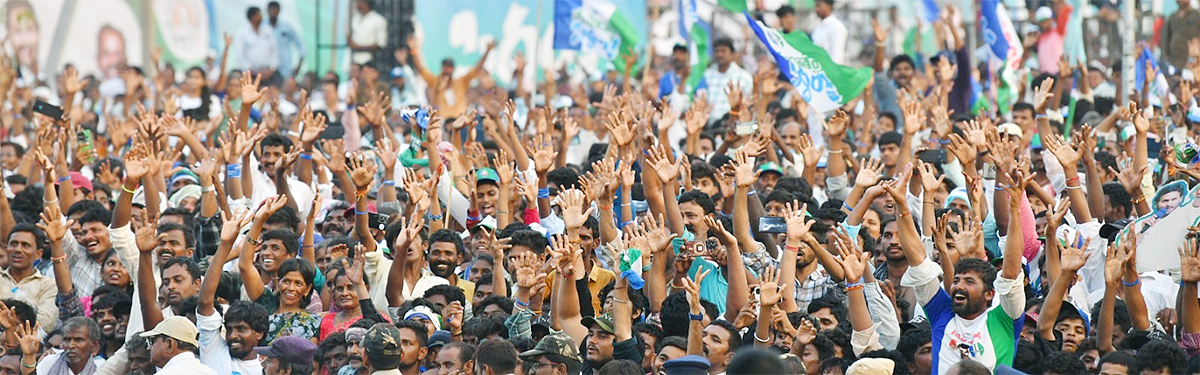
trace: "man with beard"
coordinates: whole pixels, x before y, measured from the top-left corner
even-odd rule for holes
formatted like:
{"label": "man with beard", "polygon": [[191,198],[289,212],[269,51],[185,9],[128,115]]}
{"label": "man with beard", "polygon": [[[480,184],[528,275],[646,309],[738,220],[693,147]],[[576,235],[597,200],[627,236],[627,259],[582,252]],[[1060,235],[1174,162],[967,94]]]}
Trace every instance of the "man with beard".
{"label": "man with beard", "polygon": [[371,322],[369,319],[362,319],[353,326],[345,331],[346,351],[346,361],[345,365],[336,370],[327,367],[331,374],[335,373],[338,375],[364,375],[369,372],[365,360],[366,357],[364,348],[362,344],[368,329],[361,326]]}
{"label": "man with beard", "polygon": [[37,365],[37,374],[62,375],[78,374],[87,375],[95,373],[102,360],[93,361],[93,356],[100,348],[100,327],[92,320],[86,317],[75,317],[66,321],[62,328],[63,336],[62,351],[45,357]]}
{"label": "man with beard", "polygon": [[122,292],[106,294],[95,301],[91,307],[92,317],[97,323],[100,328],[100,334],[104,351],[100,353],[104,358],[112,358],[115,354],[126,341],[126,332],[128,320],[130,316],[131,301],[130,297]]}
{"label": "man with beard", "polygon": [[[222,316],[217,314],[215,307],[215,296],[221,272],[221,267],[209,267],[200,288],[200,296],[196,316],[196,322],[199,332],[200,360],[222,374],[235,373],[246,375],[256,375],[263,374],[263,364],[259,361],[254,349],[269,330],[269,318],[265,308],[251,301],[239,300],[230,305],[224,314],[224,321],[222,326]],[[214,257],[214,264],[223,264],[232,241],[227,241]],[[224,337],[220,334],[224,327]]]}
{"label": "man with beard", "polygon": [[351,207],[348,203],[338,200],[330,204],[324,220],[321,224],[321,231],[322,237],[327,239],[331,238],[347,236],[350,234],[350,229],[353,223],[352,218],[345,215]]}
{"label": "man with beard", "polygon": [[[945,373],[952,366],[964,360],[978,361],[991,370],[1002,364],[1011,366],[1014,358],[1014,345],[1023,324],[1025,299],[1021,261],[1024,245],[1019,215],[1010,215],[1002,268],[998,275],[996,268],[984,259],[972,258],[960,260],[955,264],[949,292],[945,289],[939,279],[942,269],[937,263],[928,260],[916,225],[910,220],[899,220],[897,235],[910,265],[903,278],[902,286],[913,287],[918,302],[922,303],[934,331],[943,333],[932,338],[933,356],[935,373]],[[1017,213],[1030,179],[1019,173],[1012,180],[1017,181],[1004,189],[1009,193],[1010,210]],[[890,186],[884,189],[897,201],[904,200],[904,193]],[[907,205],[898,204],[896,208],[898,218],[912,215]],[[966,253],[973,253],[975,249],[958,249]],[[1000,299],[998,304],[992,304],[995,297]]]}
{"label": "man with beard", "polygon": [[380,323],[373,326],[368,330],[362,342],[367,363],[372,375],[416,375],[420,373],[419,367],[427,352],[425,328],[421,324],[413,321],[398,321],[394,324]]}
{"label": "man with beard", "polygon": [[452,230],[441,229],[430,235],[427,256],[430,271],[435,275],[446,280],[449,284],[462,290],[467,300],[472,300],[475,289],[475,283],[459,277],[454,272],[456,268],[462,261],[465,251],[461,236]]}
{"label": "man with beard", "polygon": [[[615,319],[613,315],[605,314],[595,317],[586,317],[582,319],[582,324],[588,328],[588,335],[584,342],[586,349],[582,374],[591,375],[594,371],[598,373],[600,368],[614,360],[630,360],[636,363],[641,363],[643,351],[638,348],[637,339],[633,337],[630,319]],[[623,304],[628,311],[628,302],[613,302],[617,304]]]}
{"label": "man with beard", "polygon": [[[911,307],[916,308],[916,300],[911,287],[900,286],[902,277],[909,267],[909,262],[897,237],[898,221],[897,217],[888,217],[883,220],[879,239],[878,250],[884,254],[885,266],[877,268],[874,273],[874,279],[881,281],[888,281],[894,288],[897,301],[904,300],[909,302]],[[916,311],[910,309],[910,313]]]}

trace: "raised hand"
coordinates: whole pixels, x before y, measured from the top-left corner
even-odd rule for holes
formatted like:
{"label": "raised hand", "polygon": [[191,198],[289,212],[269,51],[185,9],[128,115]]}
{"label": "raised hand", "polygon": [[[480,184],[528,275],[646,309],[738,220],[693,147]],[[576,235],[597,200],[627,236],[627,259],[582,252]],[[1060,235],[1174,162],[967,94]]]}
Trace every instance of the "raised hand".
{"label": "raised hand", "polygon": [[796,336],[796,344],[807,346],[812,344],[814,342],[818,332],[816,328],[809,319],[802,319],[801,325],[797,329],[798,333]]}
{"label": "raised hand", "polygon": [[761,280],[759,287],[760,298],[759,302],[765,307],[775,306],[781,302],[781,292],[782,287],[779,283],[780,271],[773,266],[769,266],[761,276]]}
{"label": "raised hand", "polygon": [[818,145],[813,142],[811,137],[807,134],[802,134],[799,140],[798,145],[802,154],[806,168],[815,168],[818,163],[820,158],[824,151],[824,147]]}
{"label": "raised hand", "polygon": [[1123,242],[1119,245],[1114,242],[1108,246],[1106,254],[1104,272],[1105,270],[1105,281],[1109,287],[1115,287],[1121,281],[1125,271],[1124,266],[1130,255],[1127,249],[1127,244]]}
{"label": "raised hand", "polygon": [[608,121],[605,122],[605,126],[613,137],[618,146],[628,146],[632,141],[636,132],[636,125],[630,116],[623,111],[619,111],[609,114]]}
{"label": "raised hand", "polygon": [[66,92],[67,96],[71,96],[80,91],[84,88],[84,83],[79,78],[78,72],[74,66],[67,66],[62,73],[62,89]]}
{"label": "raised hand", "polygon": [[534,148],[525,147],[528,153],[533,159],[536,171],[540,174],[548,172],[553,166],[558,154],[558,147],[554,146],[551,138],[546,134],[540,134],[536,139]]}
{"label": "raised hand", "polygon": [[327,167],[336,175],[339,175],[347,170],[346,160],[345,145],[344,140],[339,139],[322,141],[321,147],[328,155],[329,163]]}
{"label": "raised hand", "polygon": [[[918,160],[917,168],[920,174],[922,185],[924,192],[928,194],[934,194],[942,184],[945,177],[944,175],[938,173],[934,165]],[[930,195],[926,197],[931,197]]]}
{"label": "raised hand", "polygon": [[370,190],[370,187],[377,171],[377,167],[373,160],[368,160],[361,154],[352,156],[348,162],[351,172],[351,179],[359,193],[363,193]]}
{"label": "raised hand", "polygon": [[325,131],[327,127],[325,115],[320,114],[306,116],[304,124],[304,128],[300,138],[302,143],[309,145],[317,141],[321,134]]}
{"label": "raised hand", "polygon": [[1047,217],[1046,226],[1048,234],[1054,233],[1062,223],[1065,216],[1070,209],[1071,205],[1071,200],[1069,196],[1058,201],[1053,208]]}
{"label": "raised hand", "polygon": [[13,330],[17,338],[22,355],[27,358],[35,358],[41,347],[41,340],[38,336],[38,332],[41,330],[40,323],[33,324],[29,321],[25,321],[24,324],[18,324]]}
{"label": "raised hand", "polygon": [[[1085,253],[1085,250],[1090,242],[1090,238],[1084,239],[1082,235],[1078,233],[1074,233],[1074,238],[1067,238],[1068,245],[1061,249],[1061,266],[1063,271],[1075,273],[1084,266],[1091,253]],[[1047,239],[1050,240],[1057,240],[1055,239]]]}
{"label": "raised hand", "polygon": [[881,27],[877,19],[872,19],[872,24],[874,39],[877,46],[881,46],[886,40],[886,38],[890,30],[890,27],[886,29]]}
{"label": "raised hand", "polygon": [[840,255],[840,259],[834,258],[842,267],[844,271],[844,279],[848,283],[852,283],[861,281],[863,275],[866,271],[866,265],[869,264],[869,255],[864,253],[856,241],[844,233],[844,229],[840,228],[833,230],[837,236],[835,240],[835,245]]}
{"label": "raised hand", "polygon": [[442,312],[449,329],[451,333],[460,333],[462,328],[464,317],[464,309],[462,305],[459,301],[451,301]]}
{"label": "raised hand", "polygon": [[393,170],[398,160],[398,151],[394,139],[390,137],[386,137],[376,141],[376,148],[375,153],[383,165],[385,171],[389,171]]}
{"label": "raised hand", "polygon": [[790,243],[802,241],[807,236],[811,235],[810,230],[815,221],[810,220],[806,220],[804,213],[807,211],[807,204],[800,204],[798,200],[785,205],[784,219],[785,219],[787,230],[786,230],[788,242]]}
{"label": "raised hand", "polygon": [[1054,78],[1046,78],[1036,90],[1034,94],[1034,106],[1038,114],[1045,113],[1053,98],[1053,89],[1055,81]]}
{"label": "raised hand", "polygon": [[1080,153],[1065,142],[1063,138],[1056,134],[1043,134],[1043,143],[1059,161],[1063,168],[1069,170],[1075,170],[1081,157]]}
{"label": "raised hand", "polygon": [[647,150],[646,161],[655,171],[658,177],[665,183],[674,182],[678,177],[680,173],[680,166],[678,160],[673,163],[670,159],[670,149],[660,144],[651,147]]}
{"label": "raised hand", "polygon": [[547,277],[547,273],[539,273],[539,264],[541,261],[535,253],[531,252],[524,252],[516,255],[516,269],[515,274],[517,287],[531,289],[538,285]]}
{"label": "raised hand", "polygon": [[1187,283],[1195,283],[1200,282],[1200,248],[1198,248],[1197,239],[1194,237],[1189,237],[1185,239],[1183,246],[1179,249],[1181,273],[1181,281]]}
{"label": "raised hand", "polygon": [[749,161],[749,157],[744,153],[739,152],[735,156],[731,163],[734,168],[735,182],[737,187],[750,187],[756,182],[761,172],[759,171],[755,171],[753,163]]}
{"label": "raised hand", "polygon": [[974,163],[978,155],[974,146],[973,146],[957,134],[949,134],[950,144],[946,145],[946,149],[955,156],[956,159],[959,160],[962,165],[974,169]]}
{"label": "raised hand", "polygon": [[243,107],[250,106],[259,100],[264,95],[268,88],[259,89],[261,84],[262,76],[261,74],[255,74],[252,80],[247,74],[241,81],[242,85],[241,90],[241,98],[243,101]]}
{"label": "raised hand", "polygon": [[227,214],[223,211],[221,212],[223,220],[220,236],[221,240],[232,242],[237,238],[241,229],[252,222],[254,218],[254,213],[248,210],[241,210],[240,212],[232,215]]}
{"label": "raised hand", "polygon": [[[564,224],[568,228],[581,228],[586,220],[592,213],[595,209],[586,200],[584,193],[577,189],[569,189],[560,193],[559,196],[562,200],[562,211]],[[583,209],[586,204],[587,210]]]}
{"label": "raised hand", "polygon": [[67,223],[63,224],[61,209],[58,204],[46,204],[41,216],[42,221],[36,224],[45,234],[51,243],[56,243],[60,241],[64,238],[67,232],[67,228],[74,224],[75,219],[70,219]]}
{"label": "raised hand", "polygon": [[838,109],[836,113],[827,120],[825,124],[825,131],[830,139],[839,139],[843,136],[850,121],[849,115],[844,110]]}
{"label": "raised hand", "polygon": [[125,156],[125,170],[126,178],[132,180],[139,180],[149,173],[152,165],[150,156],[144,145],[139,143],[134,146]]}
{"label": "raised hand", "polygon": [[265,221],[265,219],[269,217],[277,211],[285,206],[287,201],[287,195],[279,195],[265,199],[256,211],[254,215],[256,221]]}
{"label": "raised hand", "polygon": [[681,282],[683,286],[690,309],[691,313],[698,314],[704,312],[701,305],[700,286],[703,280],[712,271],[709,269],[705,269],[698,272],[694,280],[689,277],[682,278]]}
{"label": "raised hand", "polygon": [[885,167],[881,160],[877,158],[871,158],[864,161],[856,175],[855,181],[855,185],[861,187],[866,187],[875,186],[881,178]]}

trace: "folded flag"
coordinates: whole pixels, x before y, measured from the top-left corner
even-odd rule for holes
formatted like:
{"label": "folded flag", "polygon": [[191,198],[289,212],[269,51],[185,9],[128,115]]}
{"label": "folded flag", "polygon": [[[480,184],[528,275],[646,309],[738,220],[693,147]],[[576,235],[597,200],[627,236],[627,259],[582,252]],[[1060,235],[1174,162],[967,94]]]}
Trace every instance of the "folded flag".
{"label": "folded flag", "polygon": [[864,89],[872,76],[872,71],[868,67],[852,68],[834,63],[825,50],[815,45],[803,31],[795,31],[786,35],[755,20],[747,13],[743,13],[757,37],[764,43],[782,72],[812,108],[822,113],[834,110],[858,96]]}

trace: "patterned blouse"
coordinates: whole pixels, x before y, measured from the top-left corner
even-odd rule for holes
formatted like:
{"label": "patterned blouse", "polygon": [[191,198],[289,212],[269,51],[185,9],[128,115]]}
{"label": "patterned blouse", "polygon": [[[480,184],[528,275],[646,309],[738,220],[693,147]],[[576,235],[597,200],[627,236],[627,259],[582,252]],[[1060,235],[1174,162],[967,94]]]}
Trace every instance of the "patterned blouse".
{"label": "patterned blouse", "polygon": [[269,332],[267,336],[268,342],[286,336],[297,336],[309,340],[317,338],[320,328],[322,316],[310,314],[306,311],[286,313],[275,313],[270,316],[269,321]]}

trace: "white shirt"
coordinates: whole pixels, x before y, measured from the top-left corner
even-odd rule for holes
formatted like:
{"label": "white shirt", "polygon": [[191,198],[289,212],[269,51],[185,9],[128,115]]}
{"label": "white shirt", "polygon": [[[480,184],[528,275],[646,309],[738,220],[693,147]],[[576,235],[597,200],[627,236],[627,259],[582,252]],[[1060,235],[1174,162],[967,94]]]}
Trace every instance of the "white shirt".
{"label": "white shirt", "polygon": [[244,360],[232,358],[228,346],[222,333],[223,323],[222,316],[214,312],[211,316],[206,316],[196,313],[196,322],[199,333],[199,348],[201,361],[221,374],[242,375],[263,375],[262,365],[255,355],[255,360]]}
{"label": "white shirt", "polygon": [[238,61],[245,70],[255,71],[270,70],[277,68],[279,64],[279,56],[277,50],[277,39],[271,27],[265,22],[261,22],[257,31],[250,24],[244,27],[239,31],[235,42],[238,46]]}
{"label": "white shirt", "polygon": [[721,72],[718,64],[711,65],[704,73],[707,95],[709,102],[712,106],[710,120],[719,119],[730,111],[731,107],[726,90],[730,82],[736,82],[742,93],[743,97],[751,97],[753,89],[753,76],[735,62],[731,62],[725,71]]}
{"label": "white shirt", "polygon": [[848,34],[848,29],[838,18],[835,14],[831,14],[822,20],[819,24],[812,32],[812,40],[814,44],[826,50],[833,61],[838,64],[845,64],[845,53]]}
{"label": "white shirt", "polygon": [[[353,43],[360,46],[377,46],[382,47],[387,44],[387,20],[373,10],[364,15],[356,11],[352,13],[351,22],[351,33],[350,38]],[[352,62],[359,64],[363,64],[369,62],[373,55],[369,52],[354,52],[352,56]]]}
{"label": "white shirt", "polygon": [[[251,172],[249,173],[252,179],[253,189],[252,203],[253,207],[257,207],[260,203],[267,199],[277,195],[275,184],[272,178],[265,173],[259,170],[259,163],[256,158],[251,157]],[[297,207],[301,218],[307,217],[308,212],[311,208],[311,204],[314,194],[310,186],[292,177],[288,177],[287,184],[292,197],[297,203]]]}
{"label": "white shirt", "polygon": [[158,369],[156,375],[219,375],[216,371],[198,360],[195,355],[189,352],[183,352],[170,359],[163,367]]}

